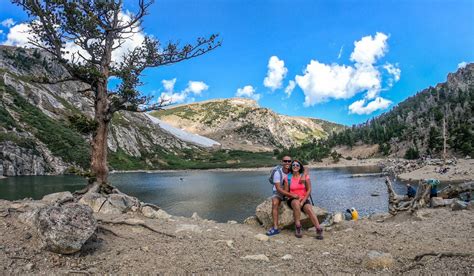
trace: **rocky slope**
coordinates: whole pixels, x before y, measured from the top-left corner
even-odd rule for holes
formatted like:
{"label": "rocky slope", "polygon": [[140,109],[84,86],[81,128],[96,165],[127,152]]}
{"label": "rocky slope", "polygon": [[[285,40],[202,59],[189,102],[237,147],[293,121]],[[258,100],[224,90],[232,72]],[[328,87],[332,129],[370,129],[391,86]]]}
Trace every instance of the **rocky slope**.
{"label": "rocky slope", "polygon": [[305,142],[326,137],[332,132],[341,130],[344,126],[318,119],[280,115],[267,108],[261,108],[255,100],[240,98],[219,99],[171,107],[164,110],[154,112],[151,114],[176,127],[181,128],[189,132],[205,136],[217,141],[222,144],[223,148],[257,151],[270,151],[277,148],[287,148],[300,145]]}
{"label": "rocky slope", "polygon": [[[81,131],[83,119],[93,117],[93,103],[90,97],[79,92],[88,87],[83,83],[71,81],[54,84],[42,84],[32,81],[32,77],[39,78],[46,75],[50,79],[59,79],[68,74],[63,68],[52,62],[48,56],[37,50],[0,46],[0,176],[60,174],[72,167],[87,168],[89,163],[89,136]],[[176,157],[188,150],[199,153],[205,150],[196,145],[178,139],[155,124],[144,114],[120,112],[113,117],[108,143],[109,149],[109,162],[112,169],[134,169],[169,168]]]}

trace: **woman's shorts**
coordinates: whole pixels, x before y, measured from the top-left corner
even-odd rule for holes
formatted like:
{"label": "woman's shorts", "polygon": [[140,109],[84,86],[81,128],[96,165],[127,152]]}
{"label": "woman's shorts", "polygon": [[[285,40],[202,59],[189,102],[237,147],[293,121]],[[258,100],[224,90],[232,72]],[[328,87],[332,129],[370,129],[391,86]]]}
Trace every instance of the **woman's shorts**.
{"label": "woman's shorts", "polygon": [[[287,204],[292,210],[292,206],[291,203],[294,199],[295,201],[295,198],[290,198],[292,199],[287,200]],[[304,211],[303,208],[306,204],[311,204],[308,198],[304,203],[302,207],[301,208],[302,211]]]}

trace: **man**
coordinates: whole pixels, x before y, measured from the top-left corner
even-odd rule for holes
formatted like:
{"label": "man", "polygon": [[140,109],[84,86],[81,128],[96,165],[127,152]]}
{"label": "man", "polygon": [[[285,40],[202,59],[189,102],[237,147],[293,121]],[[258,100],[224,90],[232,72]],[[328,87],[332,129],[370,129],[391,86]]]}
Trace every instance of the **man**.
{"label": "man", "polygon": [[290,171],[290,168],[292,160],[290,156],[284,156],[281,161],[281,165],[274,169],[278,170],[280,171],[275,171],[273,175],[273,179],[274,187],[273,185],[272,205],[272,209],[273,227],[265,233],[269,236],[272,236],[280,233],[280,230],[278,228],[278,210],[281,202],[286,200],[285,197],[291,197],[295,198],[295,195],[288,192],[283,189],[283,180],[287,175]]}

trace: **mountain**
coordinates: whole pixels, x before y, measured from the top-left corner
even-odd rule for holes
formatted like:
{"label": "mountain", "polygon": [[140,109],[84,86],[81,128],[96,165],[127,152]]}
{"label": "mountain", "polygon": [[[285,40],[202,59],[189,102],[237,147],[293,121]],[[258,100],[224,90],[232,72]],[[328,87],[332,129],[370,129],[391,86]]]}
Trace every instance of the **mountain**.
{"label": "mountain", "polygon": [[278,114],[267,108],[262,108],[254,100],[242,98],[232,98],[230,99],[218,99],[170,107],[163,110],[153,112],[150,114],[175,127],[210,138],[220,143],[223,148],[250,151],[271,151],[275,149],[287,148],[300,145],[306,142],[327,137],[331,132],[343,130],[344,126],[318,119],[299,117],[294,117]]}
{"label": "mountain", "polygon": [[333,145],[347,145],[352,146],[358,143],[373,144],[379,144],[381,153],[388,155],[412,158],[422,155],[441,156],[444,148],[443,126],[446,136],[447,152],[452,155],[463,156],[474,156],[474,64],[472,63],[452,73],[448,74],[446,82],[440,83],[434,87],[430,87],[419,92],[400,103],[390,111],[370,120],[363,124],[348,129],[332,136],[330,140]]}
{"label": "mountain", "polygon": [[[82,91],[87,91],[87,84],[76,81],[70,81],[53,84],[42,84],[34,80],[43,79],[63,79],[68,73],[63,67],[53,61],[48,54],[36,49],[26,49],[0,45],[0,176],[60,174],[88,168],[90,160],[90,131],[93,126],[93,99]],[[148,114],[121,111],[114,114],[109,131],[108,142],[108,161],[110,170],[156,169],[200,169],[207,168],[271,166],[275,163],[273,152],[263,151],[273,149],[277,146],[290,144],[292,139],[299,141],[326,136],[329,130],[341,128],[337,125],[313,119],[294,119],[277,114],[267,109],[258,108],[254,102],[242,100],[246,104],[238,105],[226,105],[224,100],[209,105],[239,109],[236,114],[230,112],[215,114],[219,110],[203,113],[203,124],[215,128],[216,122],[233,121],[233,125],[238,127],[235,135],[245,143],[235,142],[236,147],[231,143],[232,139],[221,139],[218,135],[207,137],[212,132],[199,132],[191,133],[176,127],[176,123],[158,119]],[[184,110],[184,115],[190,109],[184,105],[162,111],[165,115],[177,110]],[[229,124],[226,130],[229,135],[234,135]],[[253,143],[253,147],[239,146],[246,143]],[[260,152],[246,151],[255,149]],[[292,129],[290,133],[284,128]],[[266,138],[257,139],[259,135]],[[263,146],[254,144],[262,142]]]}

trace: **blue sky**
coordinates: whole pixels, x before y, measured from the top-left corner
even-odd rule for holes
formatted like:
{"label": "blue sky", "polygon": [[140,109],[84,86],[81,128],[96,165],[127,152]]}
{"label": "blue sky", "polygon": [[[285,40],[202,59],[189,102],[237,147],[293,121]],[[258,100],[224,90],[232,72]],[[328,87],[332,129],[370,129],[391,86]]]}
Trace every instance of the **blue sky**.
{"label": "blue sky", "polygon": [[[456,71],[460,62],[474,62],[474,1],[303,1],[297,0],[289,1],[185,0],[156,0],[144,22],[144,32],[166,42],[171,41],[192,42],[196,37],[219,33],[223,42],[223,46],[204,56],[167,67],[148,69],[143,79],[146,84],[140,89],[146,94],[161,95],[162,92],[179,97],[184,102],[234,97],[239,89],[241,95],[259,97],[259,104],[283,114],[320,118],[349,125],[363,122],[372,117],[387,111],[395,105],[418,91],[446,80],[447,73]],[[5,22],[1,27],[0,42],[7,43],[13,34],[11,29],[25,21],[25,13],[11,4],[5,4],[0,7],[0,22]],[[125,10],[135,11],[136,0],[125,0]],[[294,82],[294,89],[289,96],[284,92],[290,81]],[[269,62],[273,56],[270,68],[274,71],[269,75]],[[8,24],[9,17],[15,25]]]}

